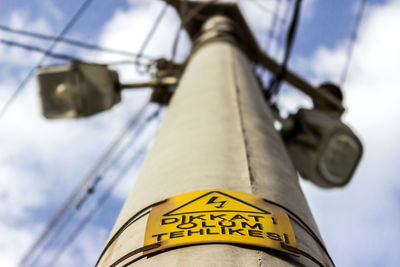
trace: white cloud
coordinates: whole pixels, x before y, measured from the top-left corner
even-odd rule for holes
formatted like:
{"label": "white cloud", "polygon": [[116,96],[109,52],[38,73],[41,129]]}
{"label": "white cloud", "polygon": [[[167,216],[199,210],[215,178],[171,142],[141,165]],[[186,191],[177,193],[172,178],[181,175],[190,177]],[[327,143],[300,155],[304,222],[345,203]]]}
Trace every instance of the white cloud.
{"label": "white cloud", "polygon": [[[7,72],[7,75],[12,76],[11,71],[15,71],[15,67],[21,68],[28,69],[27,67],[36,63],[40,57],[40,54],[34,53],[17,48],[0,45],[0,61],[3,65],[2,68],[6,68]],[[9,23],[7,23],[10,27],[18,29],[28,29],[35,32],[50,32],[49,22],[48,24],[45,19],[41,18],[33,20],[29,20],[27,10],[23,9],[18,9],[9,15]],[[0,31],[0,38],[35,46],[42,46],[47,43],[42,41],[34,40],[34,41],[30,38],[12,33],[9,33],[4,31]],[[11,61],[14,64],[10,64]],[[4,76],[4,70],[2,74]]]}
{"label": "white cloud", "polygon": [[[244,16],[261,48],[265,50],[272,57],[278,60],[282,60],[284,53],[284,43],[286,39],[286,30],[288,29],[293,13],[294,1],[258,1],[258,3],[253,0],[237,0],[238,3],[242,11]],[[307,21],[313,18],[315,10],[316,4],[315,0],[308,0],[303,2],[300,13],[301,17],[300,23]],[[270,31],[274,29],[272,36]]]}
{"label": "white cloud", "polygon": [[[400,129],[396,124],[400,109],[397,103],[399,92],[396,88],[400,81],[397,73],[400,68],[398,61],[400,41],[396,33],[399,23],[400,1],[392,1],[384,6],[372,7],[366,15],[355,49],[354,57],[346,86],[346,105],[350,108],[345,118],[362,136],[366,146],[366,151],[362,164],[350,186],[342,190],[322,191],[307,183],[303,183],[321,230],[338,266],[365,266],[377,259],[388,259],[388,267],[400,261],[393,251],[399,237],[397,222],[400,218],[398,210],[400,185],[396,175],[399,170],[397,160],[400,151],[398,139]],[[0,221],[0,257],[2,266],[9,266],[15,263],[46,223],[23,217],[24,212],[40,210],[48,216],[42,220],[47,221],[90,168],[148,93],[139,96],[133,92],[124,92],[123,102],[110,111],[86,120],[72,120],[50,121],[44,120],[39,113],[35,83],[31,82],[0,123],[0,201],[0,215],[10,221]],[[99,45],[133,51],[137,51],[162,6],[161,2],[132,0],[128,9],[116,11],[99,36]],[[302,59],[302,64],[312,72],[314,80],[337,79],[344,59],[345,42],[341,41],[334,49],[320,48],[311,59]],[[0,99],[5,99],[21,78],[21,67],[36,63],[37,56],[0,46],[0,58],[3,69],[5,61],[9,66],[5,67],[8,78],[0,80]],[[80,254],[92,259],[108,233],[101,228],[87,229],[79,240],[78,247],[65,254],[62,263],[68,266],[82,265],[71,251],[81,250]],[[171,8],[145,54],[170,56],[172,37],[178,25],[176,13]],[[256,23],[267,17],[267,13],[257,12],[248,2],[249,18],[257,33],[265,32],[269,25],[260,30]],[[51,32],[51,20],[42,18],[34,21],[32,29],[41,32]],[[11,16],[10,25],[25,28],[28,24],[21,10]],[[135,75],[133,67],[120,67],[122,81],[130,81],[143,78]],[[80,54],[97,60],[113,60],[117,57],[84,52]],[[125,185],[131,181],[122,183],[116,190],[117,195],[126,194],[130,187]],[[287,100],[293,110],[296,106],[297,95]],[[311,2],[306,9],[311,18],[313,11]],[[42,211],[49,208],[45,203],[52,201],[51,210]],[[8,241],[13,237],[15,241],[11,246]],[[265,1],[266,6],[274,1]]]}
{"label": "white cloud", "polygon": [[90,225],[90,227],[86,227],[84,231],[76,238],[76,242],[60,257],[57,263],[58,266],[94,266],[95,263],[108,236],[108,230],[94,225]]}
{"label": "white cloud", "polygon": [[[261,48],[267,51],[269,55],[277,59],[282,59],[284,50],[282,49],[281,42],[284,41],[285,36],[282,34],[286,31],[282,30],[287,28],[290,21],[291,10],[292,4],[288,1],[264,1],[261,3],[254,3],[257,1],[247,0],[240,0],[238,2],[245,18],[254,34],[255,37]],[[307,6],[312,7],[308,3]]]}
{"label": "white cloud", "polygon": [[[131,1],[131,8],[123,10],[118,8],[111,19],[104,27],[99,38],[99,43],[105,47],[112,47],[118,49],[129,51],[138,51],[153,25],[154,21],[165,4],[160,1]],[[145,55],[150,55],[156,58],[162,57],[169,58],[171,54],[173,40],[175,33],[179,26],[179,21],[176,12],[172,7],[168,7],[167,11],[155,33],[148,44],[144,52]],[[119,67],[118,70],[122,81],[131,81],[137,79],[148,79],[148,77],[144,77],[137,74],[132,67]],[[116,59],[117,57],[107,54],[99,56],[95,59],[102,61],[111,61]],[[182,35],[180,49],[185,50],[188,46],[187,36]]]}
{"label": "white cloud", "polygon": [[59,20],[63,19],[64,17],[64,15],[60,8],[55,4],[54,0],[39,0],[35,1],[40,5],[40,7],[48,11],[48,14],[52,16],[54,19]]}
{"label": "white cloud", "polygon": [[[38,97],[35,79],[32,79],[7,112],[0,120],[0,197],[1,201],[0,210],[0,215],[2,219],[0,223],[0,248],[0,266],[14,266],[21,258],[35,238],[41,233],[50,219],[105,150],[121,129],[146,99],[149,91],[141,90],[134,92],[125,92],[121,103],[109,111],[91,117],[87,119],[67,120],[45,120],[40,113]],[[36,64],[40,55],[27,52],[20,49],[0,46],[1,75],[0,88],[0,108],[27,72],[29,66]],[[51,19],[45,18],[39,18],[28,23],[25,11],[18,10],[10,15],[9,25],[16,28],[27,28],[29,24],[29,30],[40,32],[50,32]],[[26,43],[28,39],[12,35],[8,38]],[[5,238],[12,234],[13,238]],[[14,244],[9,244],[12,239]],[[33,44],[30,39],[28,43]]]}
{"label": "white cloud", "polygon": [[[400,146],[398,139],[400,132],[397,122],[400,112],[400,107],[397,102],[400,96],[398,88],[400,78],[398,74],[400,53],[400,38],[395,33],[400,25],[400,1],[389,1],[386,5],[370,6],[363,23],[354,50],[354,54],[345,88],[345,103],[348,109],[344,119],[361,135],[365,148],[364,156],[353,180],[349,186],[341,190],[326,191],[318,189],[308,183],[303,183],[323,235],[330,250],[338,266],[376,266],[377,262],[383,261],[382,266],[394,266],[400,259],[393,249],[400,235],[398,228],[400,186],[398,161]],[[340,75],[345,57],[346,41],[340,41],[334,49],[320,47],[310,60],[301,60],[314,76],[314,80],[323,81],[327,79],[336,80]]]}
{"label": "white cloud", "polygon": [[1,254],[0,259],[0,266],[15,266],[21,258],[21,250],[26,250],[36,237],[38,228],[36,224],[30,227],[19,227],[14,224],[9,224],[2,222],[0,225],[1,240],[0,243]]}

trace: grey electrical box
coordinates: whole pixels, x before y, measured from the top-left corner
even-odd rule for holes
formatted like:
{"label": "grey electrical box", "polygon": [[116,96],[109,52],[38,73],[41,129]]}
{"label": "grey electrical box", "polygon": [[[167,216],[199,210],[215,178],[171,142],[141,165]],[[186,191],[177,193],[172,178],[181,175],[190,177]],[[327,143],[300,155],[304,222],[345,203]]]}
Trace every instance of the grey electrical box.
{"label": "grey electrical box", "polygon": [[37,69],[36,72],[42,106],[42,111],[44,116],[48,119],[85,117],[109,109],[121,100],[120,93],[120,88],[118,78],[118,74],[114,71],[108,69],[106,65],[94,64],[90,64],[76,61],[72,61],[67,65],[52,66]]}
{"label": "grey electrical box", "polygon": [[340,120],[340,115],[335,112],[315,109],[311,110],[301,109],[292,117],[295,121],[295,127],[288,132],[282,134],[292,161],[302,177],[307,179],[322,187],[338,187],[346,185],[350,180],[361,158],[363,149],[360,141],[353,131]]}

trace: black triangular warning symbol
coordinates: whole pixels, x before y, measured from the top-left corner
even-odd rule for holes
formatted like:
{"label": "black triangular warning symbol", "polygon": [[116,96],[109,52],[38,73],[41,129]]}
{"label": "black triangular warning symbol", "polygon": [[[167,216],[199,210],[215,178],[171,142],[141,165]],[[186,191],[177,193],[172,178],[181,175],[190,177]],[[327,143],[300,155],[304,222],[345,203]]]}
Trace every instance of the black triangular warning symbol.
{"label": "black triangular warning symbol", "polygon": [[204,194],[194,199],[163,215],[163,216],[167,216],[187,214],[195,213],[212,212],[242,212],[249,213],[268,214],[272,214],[267,211],[257,207],[249,203],[235,197],[219,191],[212,191]]}

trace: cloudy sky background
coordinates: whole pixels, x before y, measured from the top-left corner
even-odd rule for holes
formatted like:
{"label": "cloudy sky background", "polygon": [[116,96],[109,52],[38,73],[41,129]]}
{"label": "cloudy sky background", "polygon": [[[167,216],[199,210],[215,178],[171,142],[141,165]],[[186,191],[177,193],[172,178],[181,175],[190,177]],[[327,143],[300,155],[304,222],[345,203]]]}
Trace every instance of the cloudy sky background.
{"label": "cloudy sky background", "polygon": [[[344,119],[359,135],[364,143],[365,155],[351,183],[343,189],[323,190],[307,182],[301,182],[330,253],[338,266],[399,266],[400,260],[397,245],[400,235],[400,182],[398,178],[400,151],[398,137],[400,133],[399,114],[400,56],[400,0],[374,1],[370,0],[356,42],[349,75],[344,87],[347,111]],[[107,148],[147,99],[150,90],[124,91],[122,103],[111,110],[85,119],[71,120],[45,120],[40,113],[36,84],[33,78],[0,122],[0,266],[15,266],[23,255]],[[316,84],[328,80],[338,83],[345,60],[347,45],[358,4],[356,0],[327,1],[305,0],[290,67]],[[95,0],[67,36],[113,48],[137,51],[163,4],[161,1],[129,0],[107,1]],[[114,190],[110,198],[89,224],[59,259],[58,266],[92,266],[96,260],[124,200],[133,184],[140,157]],[[43,33],[55,34],[59,32],[82,1],[38,0],[1,0],[0,5],[0,24]],[[26,74],[37,62],[41,55],[0,45],[0,108]],[[259,42],[273,56],[279,59],[282,55],[282,37],[278,34],[273,42],[269,43],[267,36],[273,16],[267,9],[274,10],[277,0],[263,0],[264,10],[251,0],[242,0],[240,5]],[[99,190],[85,204],[95,203],[97,193],[101,194],[138,151],[144,150],[148,141],[154,134],[159,119],[155,119],[148,128],[138,137],[125,156],[120,159],[99,184]],[[171,8],[145,53],[154,57],[170,55],[173,36],[180,22]],[[280,94],[279,102],[285,112],[294,111],[299,105],[310,106],[309,99],[286,85]],[[122,59],[121,57],[80,50],[60,44],[55,51],[70,54],[89,60],[102,62]],[[118,66],[117,69],[123,82],[148,79],[137,74],[133,66]],[[43,47],[49,45],[43,42],[0,31],[0,37]],[[189,40],[183,35],[178,58],[183,59],[189,50]],[[283,0],[279,13],[283,17],[286,13],[286,4],[293,5],[293,0]],[[155,111],[155,105],[146,109],[144,118]],[[61,63],[56,60],[48,60],[46,64]]]}

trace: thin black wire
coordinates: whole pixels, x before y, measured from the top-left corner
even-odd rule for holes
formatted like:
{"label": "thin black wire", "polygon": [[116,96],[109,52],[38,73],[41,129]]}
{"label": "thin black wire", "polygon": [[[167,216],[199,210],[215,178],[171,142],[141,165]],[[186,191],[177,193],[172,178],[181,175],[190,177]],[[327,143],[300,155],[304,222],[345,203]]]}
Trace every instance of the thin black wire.
{"label": "thin black wire", "polygon": [[[119,159],[131,148],[133,144],[137,139],[137,138],[145,129],[149,121],[159,114],[158,109],[156,111],[149,115],[147,117],[141,125],[136,128],[135,132],[128,143],[124,147],[121,151],[119,151],[117,156],[106,166],[102,172],[103,174],[106,173],[109,168],[116,164]],[[72,212],[58,227],[57,231],[53,231],[53,235],[50,235],[46,244],[44,244],[41,250],[45,251],[55,242],[57,238],[69,222],[73,217],[73,213],[77,211],[80,207],[76,207],[72,210],[66,210]],[[35,259],[30,265],[35,267],[37,262],[41,258],[39,254]],[[82,199],[78,201],[78,204],[83,204],[87,197],[85,194]],[[95,186],[93,182],[89,187]],[[64,246],[65,244],[61,245]],[[101,174],[100,177],[101,179]]]}
{"label": "thin black wire", "polygon": [[[34,252],[39,253],[36,251],[38,248],[40,253],[40,244],[44,242],[47,238],[47,242],[42,246],[41,250],[45,250],[46,247],[53,242],[56,237],[53,236],[60,232],[66,226],[73,217],[74,216],[66,216],[72,211],[68,208],[71,207],[79,195],[97,172],[115,149],[118,146],[122,139],[135,124],[147,106],[147,104],[145,104],[142,109],[136,114],[122,133],[118,137],[106,152],[91,171],[89,175],[83,180],[81,184],[70,198],[59,212],[53,219],[49,225],[46,230],[39,238],[31,248],[29,252],[30,255],[27,255],[25,261],[23,261],[20,266],[25,262],[30,258],[34,259],[32,265],[39,259],[32,256]],[[56,224],[63,219],[61,218],[67,218],[59,224]],[[57,228],[59,230],[53,230]]]}
{"label": "thin black wire", "polygon": [[[104,47],[94,44],[88,43],[78,40],[71,39],[69,38],[61,37],[58,41],[66,44],[86,49],[99,51],[114,54],[126,56],[131,57],[137,57],[138,55],[137,53],[121,50],[110,48]],[[17,34],[22,35],[44,40],[51,41],[55,40],[58,37],[51,35],[39,33],[18,29],[13,28],[5,25],[0,25],[0,30]],[[142,54],[139,56],[148,60],[154,60],[153,58],[147,55]]]}
{"label": "thin black wire", "polygon": [[164,203],[166,200],[165,198],[164,200],[154,203],[145,207],[134,214],[117,230],[114,233],[108,240],[103,249],[95,265],[97,267],[102,258],[107,251],[108,249],[123,232],[131,225],[137,221],[141,218],[149,214],[150,210],[149,209],[160,204]]}
{"label": "thin black wire", "polygon": [[132,158],[121,172],[119,173],[114,181],[108,189],[99,199],[95,208],[93,208],[81,223],[75,229],[68,237],[66,241],[58,250],[59,252],[55,254],[55,255],[46,266],[56,266],[57,261],[59,260],[66,250],[72,243],[85,227],[91,220],[105,203],[108,198],[113,191],[116,186],[120,182],[122,177],[131,169],[136,162],[141,162],[144,157],[146,149],[141,149],[136,156]]}
{"label": "thin black wire", "polygon": [[0,120],[4,115],[5,113],[11,105],[22,90],[23,90],[34,73],[36,68],[40,67],[45,61],[48,55],[47,54],[51,52],[56,46],[58,42],[73,26],[81,16],[86,9],[93,0],[85,0],[80,6],[76,12],[55,39],[52,40],[47,50],[48,53],[45,53],[35,66],[31,69],[12,94],[6,102],[1,109],[0,114]]}
{"label": "thin black wire", "polygon": [[[270,13],[272,16],[271,26],[269,28],[267,32],[265,42],[263,46],[265,51],[268,53],[272,53],[272,47],[273,41],[278,24],[278,21],[280,21],[281,27],[283,29],[286,22],[288,16],[283,16],[283,17],[279,15],[282,0],[278,0],[274,1],[275,3],[274,9],[269,8],[263,5],[261,0],[239,0],[239,3],[248,2],[252,4],[257,6],[265,12]],[[263,68],[254,65],[254,70],[259,77],[261,82],[264,83],[264,78],[267,73]]]}
{"label": "thin black wire", "polygon": [[270,13],[274,15],[278,15],[275,11],[269,8],[262,4],[263,1],[257,0],[240,0],[238,1],[244,2],[248,2],[258,6],[259,8],[268,13]]}
{"label": "thin black wire", "polygon": [[48,57],[65,60],[81,61],[82,60],[78,58],[70,55],[57,53],[52,52],[37,46],[34,46],[14,41],[1,38],[0,39],[0,43],[1,43],[7,46],[16,47],[26,50],[31,51],[38,52],[38,53],[46,55]]}
{"label": "thin black wire", "polygon": [[281,242],[281,248],[282,248],[289,251],[302,255],[310,260],[316,264],[321,267],[326,267],[320,261],[313,256],[307,252],[303,250],[296,248],[298,247],[293,247],[289,245],[284,244],[286,243]]}
{"label": "thin black wire", "polygon": [[274,14],[272,22],[269,33],[268,34],[268,40],[266,44],[266,50],[267,52],[271,52],[272,45],[275,34],[275,32],[277,28],[278,16],[279,12],[282,2],[282,0],[277,0],[276,2]]}
{"label": "thin black wire", "polygon": [[[77,204],[74,209],[71,210],[72,214],[66,218],[54,233],[52,238],[45,244],[42,250],[45,251],[56,241],[58,236],[60,236],[60,232],[66,227],[73,217],[74,213],[81,208],[81,207],[86,201],[89,196],[87,189],[85,195],[79,200],[78,200]],[[107,172],[112,166],[116,165],[119,159],[132,147],[134,142],[136,141],[138,136],[142,133],[147,125],[147,120],[145,120],[142,125],[137,127],[136,131],[130,140],[118,154],[102,171],[103,174]],[[98,175],[92,184],[86,188],[92,188],[93,190],[98,183],[102,179],[103,175]],[[33,266],[37,265],[35,263],[40,259],[40,255],[36,259],[31,265]],[[56,255],[53,257],[57,257]],[[62,245],[63,246],[66,244]]]}
{"label": "thin black wire", "polygon": [[[61,257],[66,250],[89,222],[105,203],[108,198],[116,186],[130,169],[137,163],[140,163],[144,158],[146,153],[148,142],[144,142],[145,144],[143,148],[138,151],[118,174],[114,179],[112,183],[102,195],[96,204],[97,204],[85,217],[83,221],[79,225],[73,232],[68,238],[55,255],[46,266],[54,266]],[[144,122],[144,124],[139,134],[140,135],[149,123],[159,115],[161,110],[160,106],[156,111],[149,115]],[[126,148],[130,148],[130,145],[127,145]],[[126,150],[120,153],[126,153],[127,149]],[[133,141],[137,140],[134,137]],[[111,164],[115,165],[115,162]]]}
{"label": "thin black wire", "polygon": [[[258,0],[239,0],[238,4],[243,3],[250,3],[258,7],[263,11],[272,15],[273,15],[272,20],[272,24],[277,24],[279,20],[283,26],[284,25],[286,21],[286,16],[283,17],[279,15],[278,10],[279,12],[279,6],[278,2],[282,1],[280,0],[276,0],[275,10],[272,9],[267,7],[262,4],[262,1]],[[274,26],[272,25],[270,26],[268,31],[265,46],[266,50],[268,46],[269,48],[269,41],[273,34],[274,30]]]}
{"label": "thin black wire", "polygon": [[[285,29],[286,25],[286,21],[281,21],[279,30],[278,31],[279,33],[277,37],[276,35],[276,42],[278,47],[284,46],[285,40],[285,34],[286,30]],[[283,12],[283,16],[286,18],[290,18],[291,8],[290,0],[287,0],[286,2],[285,9]]]}
{"label": "thin black wire", "polygon": [[358,35],[359,28],[361,24],[365,10],[367,5],[366,5],[368,0],[360,0],[359,4],[359,8],[356,16],[351,34],[349,43],[347,48],[347,52],[345,64],[344,64],[340,80],[340,85],[344,86],[343,85],[346,81],[350,66],[353,55],[354,45]]}
{"label": "thin black wire", "polygon": [[284,76],[286,72],[287,65],[289,60],[293,44],[300,15],[300,12],[302,0],[296,0],[295,6],[294,7],[294,11],[290,25],[287,34],[286,44],[284,57],[280,72],[276,74],[275,78],[271,79],[271,80],[268,93],[268,97],[271,98],[271,97],[279,92],[279,88]]}
{"label": "thin black wire", "polygon": [[[164,3],[164,5],[160,12],[156,18],[149,32],[143,42],[137,54],[137,55],[135,60],[138,64],[141,57],[142,59],[143,53],[151,39],[154,35],[162,20],[165,15],[167,10],[168,10],[168,4],[166,3]],[[137,63],[136,68],[137,72],[142,74],[146,72],[140,69],[139,68],[139,63],[138,65]]]}
{"label": "thin black wire", "polygon": [[[22,43],[4,39],[0,38],[0,43],[1,43],[5,45],[15,47],[29,51],[31,51],[46,55],[51,58],[59,59],[63,60],[72,61],[77,61],[81,62],[92,63],[83,59],[72,56],[71,55],[58,53],[50,52],[43,48]],[[136,65],[145,66],[149,65],[135,60],[118,60],[120,61],[96,62],[96,64],[117,65]]]}
{"label": "thin black wire", "polygon": [[[147,124],[148,123],[160,114],[160,108],[154,112],[147,117],[142,123],[142,124],[137,126],[136,131],[130,140],[125,144],[124,145],[123,149],[119,151],[117,156],[116,156],[103,168],[102,173],[106,173],[111,167],[115,166],[122,156],[131,148],[139,135],[144,131]],[[88,189],[90,189],[94,190],[99,181],[102,179],[102,175],[100,175],[96,177],[96,178],[88,187]],[[91,194],[86,191],[86,193],[81,199],[78,203],[76,207],[78,208],[83,205],[83,204],[86,200],[86,198]]]}
{"label": "thin black wire", "polygon": [[210,5],[214,4],[220,0],[212,0],[214,1],[204,2],[188,12],[183,18],[182,16],[181,22],[177,31],[176,31],[173,43],[171,57],[171,59],[172,63],[175,59],[177,51],[177,49],[180,37],[180,34],[182,30],[187,24],[190,20],[197,16],[200,11]]}
{"label": "thin black wire", "polygon": [[[109,157],[115,150],[122,140],[137,122],[149,104],[147,102],[132,118],[124,129],[111,145],[109,147],[99,160],[94,166],[88,175],[84,179],[67,201],[51,221],[45,230],[38,238],[33,244],[28,251],[24,256],[20,262],[18,266],[22,266],[36,254],[38,249],[40,249],[40,245],[51,235],[52,230],[56,228],[58,222],[63,218],[79,195],[90,182],[94,176]],[[57,228],[63,228],[64,226],[72,216],[67,216],[65,221]]]}

